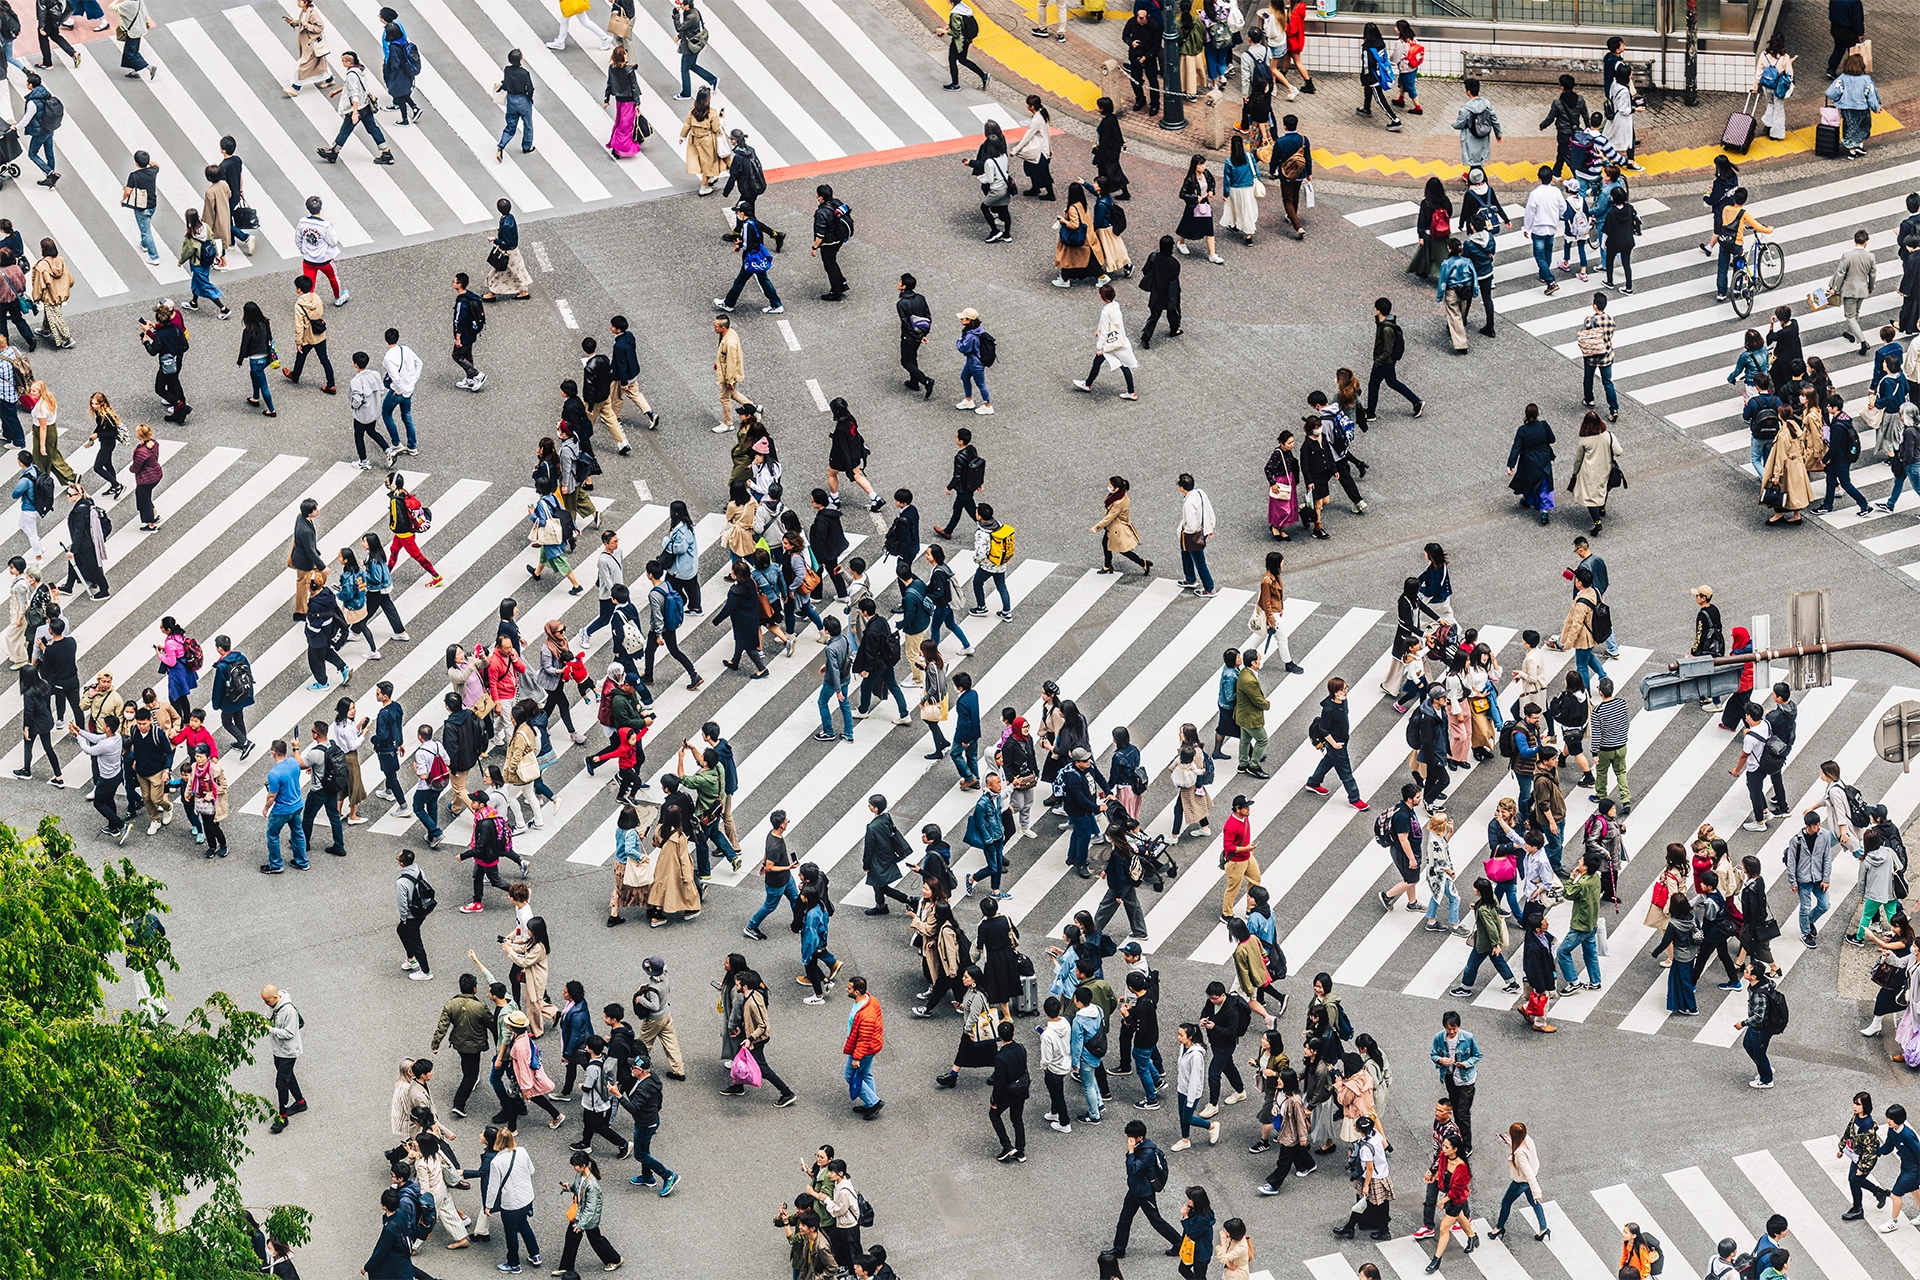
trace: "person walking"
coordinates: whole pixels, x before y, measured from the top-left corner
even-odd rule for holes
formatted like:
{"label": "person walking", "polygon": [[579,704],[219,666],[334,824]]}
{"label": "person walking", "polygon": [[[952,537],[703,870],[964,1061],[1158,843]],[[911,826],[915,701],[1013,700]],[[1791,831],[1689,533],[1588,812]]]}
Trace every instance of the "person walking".
{"label": "person walking", "polygon": [[1126,1183],[1126,1189],[1114,1234],[1112,1252],[1117,1257],[1125,1258],[1130,1238],[1131,1227],[1135,1216],[1143,1212],[1149,1225],[1177,1251],[1183,1236],[1162,1216],[1157,1203],[1157,1194],[1164,1189],[1168,1180],[1168,1158],[1148,1137],[1145,1122],[1137,1119],[1128,1122],[1125,1128],[1126,1150],[1123,1161]]}
{"label": "person walking", "polygon": [[351,292],[342,287],[334,264],[341,247],[330,222],[322,216],[323,200],[318,196],[311,196],[305,202],[306,215],[296,224],[295,233],[296,250],[302,259],[302,273],[309,278],[324,276],[330,284],[336,306],[346,305]]}
{"label": "person walking", "polygon": [[720,139],[723,135],[724,109],[713,107],[711,87],[703,86],[694,97],[693,104],[683,122],[679,137],[684,143],[684,154],[687,174],[700,178],[701,185],[695,195],[706,196],[713,192],[716,182],[728,169],[719,156]]}
{"label": "person walking", "polygon": [[158,265],[161,259],[152,231],[152,222],[157,203],[157,184],[159,168],[144,149],[133,152],[134,167],[124,182],[121,197],[122,205],[132,211],[139,234],[140,246],[151,265]]}
{"label": "person walking", "polygon": [[341,121],[332,146],[317,149],[318,156],[329,164],[338,162],[340,149],[348,140],[356,127],[363,127],[379,149],[373,163],[381,165],[393,165],[395,159],[378,124],[375,100],[366,76],[366,71],[356,54],[349,51],[341,53],[342,85],[328,91],[329,97],[336,98]]}
{"label": "person walking", "polygon": [[652,131],[637,111],[641,90],[637,72],[629,64],[628,50],[622,46],[614,49],[611,55],[603,91],[603,108],[613,106],[613,124],[605,146],[611,157],[617,160],[640,154],[644,138]]}
{"label": "person walking", "polygon": [[[1876,84],[1868,73],[1864,58],[1856,47],[1840,62],[1839,73],[1825,92],[1824,97],[1838,108],[1842,119],[1840,143],[1849,158],[1858,158],[1864,155],[1871,132],[1873,115],[1881,109],[1881,98]],[[1859,0],[1850,0],[1857,8]]]}
{"label": "person walking", "polygon": [[[425,364],[416,352],[400,342],[399,329],[389,327],[384,334],[386,350],[383,356],[382,379],[386,389],[380,408],[380,418],[392,443],[388,448],[387,464],[391,467],[393,460],[402,453],[410,455],[417,453],[415,433],[411,410],[412,398]],[[408,437],[403,447],[393,415],[397,409]]]}
{"label": "person walking", "polygon": [[109,598],[110,588],[105,571],[107,563],[107,527],[104,516],[78,481],[68,485],[66,492],[70,505],[67,522],[69,535],[67,580],[61,591],[70,593],[83,581],[91,590],[89,598],[97,601]]}
{"label": "person walking", "polygon": [[772,260],[761,226],[753,216],[752,201],[743,199],[732,207],[738,218],[736,225],[739,235],[734,251],[741,256],[740,268],[725,298],[713,298],[714,306],[721,311],[731,313],[749,278],[757,280],[768,302],[761,310],[767,314],[783,314],[784,308],[769,276]]}
{"label": "person walking", "polygon": [[936,29],[935,36],[945,36],[948,42],[947,57],[949,81],[942,89],[959,90],[959,67],[964,66],[981,79],[981,91],[985,91],[989,83],[989,75],[967,56],[973,42],[979,38],[980,27],[977,17],[965,0],[957,0],[950,11],[944,29]]}
{"label": "person walking", "polygon": [[612,49],[616,43],[612,35],[596,23],[589,15],[589,4],[578,4],[576,0],[561,0],[558,29],[554,40],[547,42],[547,48],[564,52],[570,28],[577,23],[588,34],[598,39],[602,51]]}
{"label": "person walking", "polygon": [[[1451,128],[1458,132],[1463,167],[1483,166],[1490,163],[1494,141],[1503,141],[1501,125],[1491,107],[1481,95],[1481,82],[1469,75],[1461,83],[1467,98],[1458,111]],[[1415,113],[1419,110],[1416,99]]]}
{"label": "person walking", "polygon": [[277,358],[274,350],[270,322],[257,302],[250,300],[244,304],[242,337],[235,364],[247,364],[251,393],[247,400],[250,405],[263,406],[262,416],[277,417],[266,375],[269,363]]}
{"label": "person walking", "polygon": [[[424,117],[426,109],[413,98],[415,83],[423,68],[419,47],[407,39],[403,29],[396,20],[388,20],[382,31],[383,58],[381,68],[382,80],[388,94],[390,104],[399,111],[398,125],[407,126]],[[407,116],[410,108],[413,114],[412,120]]]}
{"label": "person walking", "polygon": [[1092,385],[1102,368],[1118,368],[1124,378],[1126,390],[1119,397],[1125,401],[1138,401],[1132,370],[1138,367],[1138,361],[1126,332],[1115,289],[1111,283],[1099,285],[1099,296],[1103,305],[1095,327],[1095,356],[1085,379],[1073,381],[1073,386],[1079,391],[1091,393]]}
{"label": "person walking", "polygon": [[1419,418],[1424,411],[1424,401],[1397,378],[1397,364],[1405,355],[1404,336],[1393,313],[1391,299],[1381,297],[1376,299],[1373,306],[1375,337],[1367,394],[1366,413],[1368,419],[1376,418],[1379,390],[1383,383],[1403,396],[1413,408],[1412,417]]}
{"label": "person walking", "polygon": [[[478,337],[486,324],[485,305],[480,296],[471,290],[469,274],[460,271],[453,276],[452,287],[455,294],[452,322],[453,343],[451,358],[466,376],[454,383],[456,387],[478,393],[485,386],[486,374],[475,366],[473,356]],[[413,451],[413,435],[409,424],[409,452]]]}
{"label": "person walking", "polygon": [[[401,967],[413,981],[431,981],[432,975],[420,929],[437,904],[432,887],[426,880],[412,849],[402,849],[396,857],[400,870],[396,878],[396,903],[399,919],[396,929],[406,956]],[[444,1009],[431,1046],[436,1054],[450,1026],[454,1029],[454,1049],[461,1055],[463,1072],[461,1085],[453,1100],[453,1114],[460,1117],[476,1077],[479,1053],[487,1047],[483,1032],[477,1047],[470,1048],[473,1025],[487,1019],[486,1013],[468,1014],[467,1008],[480,1006],[473,996],[473,975],[462,974],[461,981],[463,995],[453,998]],[[462,1020],[455,1025],[456,1014]]]}
{"label": "person walking", "polygon": [[326,23],[313,0],[299,0],[297,12],[292,16],[282,15],[282,21],[296,31],[299,57],[292,79],[284,91],[288,97],[296,97],[303,85],[318,82],[323,89],[329,89],[335,84],[335,76],[327,60],[328,52],[325,41]]}
{"label": "person walking", "polygon": [[677,100],[687,100],[693,96],[690,77],[696,75],[705,81],[709,88],[717,87],[718,76],[699,65],[699,56],[709,42],[708,30],[694,0],[675,0],[671,17],[674,37],[679,58],[680,92],[676,96]]}
{"label": "person walking", "polygon": [[[42,309],[41,336],[52,342],[58,350],[70,350],[76,347],[64,316],[64,306],[72,294],[74,277],[53,238],[43,238],[40,243],[40,257],[32,269],[29,288],[29,298]],[[4,346],[4,335],[0,335],[0,346]]]}
{"label": "person walking", "polygon": [[[43,170],[43,176],[36,184],[52,189],[62,176],[56,169],[57,162],[53,141],[55,133],[64,121],[64,107],[45,86],[37,72],[27,71],[26,75],[27,91],[24,97],[18,127],[20,134],[26,138],[29,159]],[[42,5],[53,0],[37,0]]]}
{"label": "person walking", "polygon": [[296,1066],[304,1051],[303,1034],[304,1018],[286,993],[270,982],[261,989],[260,998],[269,1010],[269,1025],[267,1030],[274,1067],[277,1111],[269,1132],[277,1134],[285,1130],[292,1116],[307,1111],[308,1105],[296,1075]]}
{"label": "person walking", "polygon": [[996,351],[993,339],[983,327],[980,314],[975,308],[967,308],[956,314],[962,328],[954,346],[963,359],[960,379],[964,398],[955,404],[955,410],[970,410],[979,415],[991,417],[995,412],[984,371],[986,364]]}
{"label": "person walking", "polygon": [[533,101],[535,87],[531,74],[524,66],[522,52],[517,48],[509,51],[500,81],[495,85],[495,91],[504,95],[504,118],[503,129],[496,146],[496,162],[503,160],[505,149],[518,130],[521,136],[521,153],[525,155],[534,152],[533,127]]}
{"label": "person walking", "polygon": [[823,183],[816,186],[816,207],[813,219],[812,255],[820,258],[828,280],[828,292],[819,296],[824,301],[841,301],[849,285],[837,262],[839,250],[852,236],[851,212],[845,203],[835,198],[831,185]]}
{"label": "person walking", "polygon": [[[529,298],[532,278],[524,262],[520,249],[517,223],[513,216],[511,201],[503,197],[495,203],[499,218],[496,233],[488,239],[492,247],[487,258],[489,270],[482,301],[493,302],[500,292],[511,292],[516,299]],[[625,51],[616,51],[617,58]]]}
{"label": "person walking", "polygon": [[1215,531],[1214,509],[1206,492],[1197,487],[1193,475],[1183,472],[1177,477],[1176,487],[1182,498],[1182,510],[1179,528],[1183,577],[1179,584],[1205,599],[1216,595],[1214,582],[1206,560],[1206,551]]}

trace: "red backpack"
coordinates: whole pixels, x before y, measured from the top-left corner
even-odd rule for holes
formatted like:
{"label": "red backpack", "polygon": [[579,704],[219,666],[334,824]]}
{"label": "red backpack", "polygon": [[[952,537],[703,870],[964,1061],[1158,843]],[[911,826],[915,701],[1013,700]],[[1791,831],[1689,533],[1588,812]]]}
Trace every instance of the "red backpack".
{"label": "red backpack", "polygon": [[182,658],[182,663],[188,670],[198,672],[203,666],[203,651],[199,642],[190,637],[184,640]]}
{"label": "red backpack", "polygon": [[1446,237],[1450,235],[1451,229],[1451,218],[1449,210],[1443,207],[1433,210],[1430,221],[1432,234],[1437,237]]}
{"label": "red backpack", "polygon": [[614,681],[609,677],[604,681],[600,691],[597,715],[598,723],[604,727],[612,728],[611,696],[617,687]]}

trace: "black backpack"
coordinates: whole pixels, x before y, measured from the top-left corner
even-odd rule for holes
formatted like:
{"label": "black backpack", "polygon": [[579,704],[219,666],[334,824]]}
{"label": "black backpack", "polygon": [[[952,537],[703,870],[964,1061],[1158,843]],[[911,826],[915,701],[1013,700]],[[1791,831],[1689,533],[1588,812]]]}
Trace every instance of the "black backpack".
{"label": "black backpack", "polygon": [[1602,601],[1597,600],[1590,605],[1590,634],[1595,644],[1602,644],[1613,635],[1613,630],[1609,606]]}
{"label": "black backpack", "polygon": [[983,367],[992,367],[997,359],[997,343],[993,336],[983,330],[978,335],[978,354]]}
{"label": "black backpack", "polygon": [[203,268],[212,268],[218,257],[218,242],[209,237],[202,240],[197,257],[198,265]]}
{"label": "black backpack", "polygon": [[476,294],[470,304],[469,317],[474,334],[478,335],[486,326],[487,318],[484,301]]}
{"label": "black backpack", "polygon": [[20,36],[22,29],[22,24],[17,14],[5,0],[0,0],[0,41],[11,42]]}
{"label": "black backpack", "polygon": [[1157,1146],[1152,1149],[1152,1163],[1149,1175],[1151,1185],[1156,1193],[1164,1191],[1170,1179],[1170,1172],[1168,1162],[1163,1152]]}
{"label": "black backpack", "polygon": [[1776,406],[1765,406],[1757,413],[1750,426],[1751,435],[1755,438],[1770,441],[1777,437],[1781,424],[1780,415]]}
{"label": "black backpack", "polygon": [[409,900],[409,910],[412,917],[417,922],[433,912],[437,907],[437,897],[433,888],[422,874],[415,874]]}
{"label": "black backpack", "polygon": [[1104,1059],[1109,1049],[1108,1032],[1103,1018],[1098,1029],[1083,1041],[1083,1045],[1087,1053],[1097,1059]]}
{"label": "black backpack", "polygon": [[854,236],[855,227],[853,214],[849,205],[843,200],[836,199],[831,206],[834,219],[838,225],[839,233],[842,240],[851,240]]}
{"label": "black backpack", "polygon": [[1873,819],[1859,790],[1853,785],[1842,782],[1840,786],[1847,805],[1848,822],[1862,833],[1873,825]]}
{"label": "black backpack", "polygon": [[345,756],[341,748],[330,740],[323,745],[323,757],[322,772],[319,783],[323,791],[337,796],[349,793],[351,783]]}
{"label": "black backpack", "polygon": [[1122,235],[1126,232],[1128,224],[1124,207],[1116,203],[1110,203],[1109,223],[1110,229],[1115,236]]}
{"label": "black backpack", "polygon": [[223,695],[227,703],[251,701],[254,691],[254,681],[250,666],[244,659],[231,664],[226,668]]}
{"label": "black backpack", "polygon": [[1405,357],[1404,335],[1398,323],[1389,323],[1392,334],[1390,351],[1392,360],[1397,362]]}
{"label": "black backpack", "polygon": [[423,61],[418,45],[409,41],[404,43],[402,53],[403,59],[410,75],[417,76],[423,71]]}
{"label": "black backpack", "polygon": [[[976,491],[984,486],[986,475],[986,463],[984,458],[976,454],[967,464],[964,477],[967,484]],[[983,364],[988,363],[985,359],[985,350],[989,335],[982,334]]]}
{"label": "black backpack", "polygon": [[1498,752],[1501,757],[1509,759],[1518,758],[1518,749],[1515,741],[1519,728],[1519,722],[1510,720],[1503,726],[1497,741]]}
{"label": "black backpack", "polygon": [[1778,1035],[1784,1033],[1788,1027],[1790,1014],[1787,1000],[1776,986],[1767,992],[1766,1006],[1762,1029],[1769,1035]]}
{"label": "black backpack", "polygon": [[37,513],[44,516],[53,512],[57,491],[54,477],[49,469],[36,476],[33,483],[32,500]]}
{"label": "black backpack", "polygon": [[64,104],[56,97],[50,95],[43,101],[38,121],[42,128],[42,133],[51,134],[64,123]]}

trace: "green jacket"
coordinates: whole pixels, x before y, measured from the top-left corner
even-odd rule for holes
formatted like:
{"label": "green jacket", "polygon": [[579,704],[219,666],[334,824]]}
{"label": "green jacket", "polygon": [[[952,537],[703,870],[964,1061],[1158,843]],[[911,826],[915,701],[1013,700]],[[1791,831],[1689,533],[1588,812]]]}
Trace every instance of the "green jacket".
{"label": "green jacket", "polygon": [[641,703],[637,691],[630,694],[620,687],[611,695],[610,706],[610,717],[615,728],[630,728],[638,731],[644,727]]}
{"label": "green jacket", "polygon": [[1505,934],[1498,907],[1481,904],[1474,908],[1474,923],[1473,950],[1482,955],[1490,955],[1496,947],[1505,948]]}
{"label": "green jacket", "polygon": [[682,778],[681,783],[696,799],[696,815],[703,818],[719,807],[722,788],[722,781],[719,766],[715,765]]}
{"label": "green jacket", "polygon": [[437,1027],[429,1047],[436,1052],[451,1031],[451,1046],[459,1053],[484,1053],[490,1048],[490,1036],[494,1023],[494,1012],[491,1006],[477,996],[462,993],[452,998],[443,1006]]}
{"label": "green jacket", "polygon": [[598,1181],[583,1173],[574,1178],[571,1190],[580,1207],[573,1224],[574,1228],[582,1232],[599,1228],[602,1212],[602,1189]]}
{"label": "green jacket", "polygon": [[1180,40],[1180,52],[1186,56],[1198,56],[1203,52],[1205,40],[1205,28],[1203,23],[1196,18],[1190,30],[1182,32]]}
{"label": "green jacket", "polygon": [[1588,874],[1575,877],[1565,883],[1564,889],[1566,898],[1573,906],[1568,927],[1570,931],[1593,932],[1597,926],[1601,887],[1597,874]]}
{"label": "green jacket", "polygon": [[1271,705],[1261,686],[1257,672],[1243,666],[1235,682],[1235,723],[1243,729],[1264,727],[1264,713]]}

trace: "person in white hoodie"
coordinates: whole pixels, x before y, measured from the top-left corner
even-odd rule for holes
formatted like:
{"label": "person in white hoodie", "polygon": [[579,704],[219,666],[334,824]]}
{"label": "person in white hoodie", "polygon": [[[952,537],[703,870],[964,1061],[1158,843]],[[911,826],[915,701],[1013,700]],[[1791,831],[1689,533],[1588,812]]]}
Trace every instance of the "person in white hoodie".
{"label": "person in white hoodie", "polygon": [[307,1103],[295,1074],[295,1066],[303,1051],[302,1029],[304,1020],[288,996],[272,983],[262,987],[261,998],[270,1011],[269,1033],[274,1064],[278,1114],[269,1131],[277,1135],[286,1128],[292,1115],[307,1111]]}
{"label": "person in white hoodie", "polygon": [[[1176,1090],[1181,1136],[1171,1147],[1172,1152],[1191,1148],[1190,1134],[1196,1110],[1204,1103],[1207,1086],[1207,1054],[1199,1027],[1192,1023],[1181,1023],[1177,1029],[1178,1055],[1176,1065]],[[1217,1144],[1220,1133],[1220,1122],[1215,1119],[1207,1123],[1209,1142]]]}
{"label": "person in white hoodie", "polygon": [[341,246],[329,221],[320,215],[324,201],[318,196],[312,196],[305,201],[306,215],[296,224],[296,249],[303,261],[303,272],[310,280],[317,275],[323,276],[330,282],[336,306],[345,305],[351,293],[340,285],[334,264]]}
{"label": "person in white hoodie", "polygon": [[349,384],[349,400],[355,445],[358,456],[357,469],[369,469],[372,465],[367,456],[366,441],[370,436],[392,465],[387,439],[376,426],[385,389],[381,376],[369,369],[370,357],[365,351],[355,351],[351,357],[356,370]]}
{"label": "person in white hoodie", "polygon": [[1072,1133],[1064,1092],[1065,1080],[1071,1068],[1071,1024],[1061,1014],[1062,1004],[1059,997],[1050,994],[1042,1004],[1047,1020],[1041,1027],[1041,1059],[1043,1074],[1049,1097],[1049,1110],[1044,1117],[1056,1132]]}

